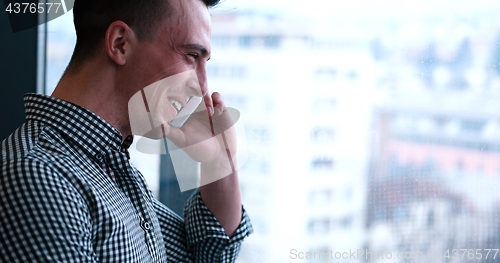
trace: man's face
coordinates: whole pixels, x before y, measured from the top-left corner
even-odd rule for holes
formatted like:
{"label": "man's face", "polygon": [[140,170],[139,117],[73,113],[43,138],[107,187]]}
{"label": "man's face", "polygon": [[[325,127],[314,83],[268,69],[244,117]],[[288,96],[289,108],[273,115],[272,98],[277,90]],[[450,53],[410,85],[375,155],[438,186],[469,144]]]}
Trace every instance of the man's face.
{"label": "man's face", "polygon": [[[144,42],[139,43],[139,48],[132,61],[134,80],[133,86],[141,88],[133,91],[136,95],[143,88],[160,80],[174,76],[190,75],[192,79],[197,79],[197,83],[183,86],[173,85],[169,88],[164,85],[162,96],[153,98],[162,102],[148,102],[164,109],[165,116],[157,116],[165,124],[175,117],[175,109],[184,106],[189,96],[201,96],[208,93],[206,74],[206,63],[210,55],[211,20],[207,8],[201,0],[171,0],[172,15],[163,22],[158,29],[156,38],[152,43]],[[179,74],[190,70],[191,74]],[[186,83],[181,80],[177,83]],[[164,128],[170,128],[167,124]]]}

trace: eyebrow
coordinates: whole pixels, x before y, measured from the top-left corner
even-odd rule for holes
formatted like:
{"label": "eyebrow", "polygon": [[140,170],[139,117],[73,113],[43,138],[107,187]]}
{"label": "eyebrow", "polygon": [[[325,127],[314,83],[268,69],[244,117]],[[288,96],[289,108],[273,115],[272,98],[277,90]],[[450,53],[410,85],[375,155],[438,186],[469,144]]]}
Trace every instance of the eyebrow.
{"label": "eyebrow", "polygon": [[203,57],[207,57],[208,56],[208,52],[206,48],[202,45],[198,44],[186,44],[181,46],[184,48],[189,49],[196,50],[200,51]]}
{"label": "eyebrow", "polygon": [[201,52],[204,56],[208,54],[208,52],[207,50],[203,45],[199,44],[186,44],[182,46],[184,47],[184,48],[197,50]]}

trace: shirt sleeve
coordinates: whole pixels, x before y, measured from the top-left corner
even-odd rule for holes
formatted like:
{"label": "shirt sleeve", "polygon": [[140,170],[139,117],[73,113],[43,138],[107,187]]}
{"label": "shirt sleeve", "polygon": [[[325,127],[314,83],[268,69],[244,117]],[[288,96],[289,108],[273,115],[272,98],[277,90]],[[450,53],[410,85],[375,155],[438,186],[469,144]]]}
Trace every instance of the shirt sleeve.
{"label": "shirt sleeve", "polygon": [[217,220],[201,200],[199,190],[197,190],[188,201],[185,206],[184,213],[185,221],[179,216],[158,201],[154,201],[156,211],[162,232],[167,252],[168,259],[177,262],[203,262],[224,263],[235,262],[238,255],[241,243],[253,230],[246,212],[242,206],[242,219],[239,226],[231,237],[227,236],[223,228]]}
{"label": "shirt sleeve", "polygon": [[91,217],[88,212],[87,204],[80,195],[65,178],[45,164],[27,159],[3,163],[0,167],[0,256],[0,261],[11,262],[98,262],[98,258],[94,252],[91,239]]}
{"label": "shirt sleeve", "polygon": [[238,227],[231,237],[227,236],[222,226],[202,201],[199,188],[187,202],[184,211],[184,215],[186,223],[186,230],[188,238],[188,245],[191,251],[193,251],[196,262],[235,262],[239,252],[242,241],[253,232],[250,220],[244,208],[242,206],[242,218]]}

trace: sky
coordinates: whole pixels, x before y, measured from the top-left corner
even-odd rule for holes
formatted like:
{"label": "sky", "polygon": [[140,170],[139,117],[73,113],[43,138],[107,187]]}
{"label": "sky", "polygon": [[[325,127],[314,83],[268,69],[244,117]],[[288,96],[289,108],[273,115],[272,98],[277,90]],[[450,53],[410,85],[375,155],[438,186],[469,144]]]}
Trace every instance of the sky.
{"label": "sky", "polygon": [[223,10],[239,9],[266,10],[274,13],[306,18],[314,18],[322,20],[333,20],[350,18],[365,19],[381,19],[388,18],[405,19],[413,17],[438,16],[446,15],[450,13],[467,15],[482,12],[500,12],[500,1],[496,0],[350,0],[346,1],[330,0],[316,0],[302,1],[280,0],[224,0],[218,9]]}

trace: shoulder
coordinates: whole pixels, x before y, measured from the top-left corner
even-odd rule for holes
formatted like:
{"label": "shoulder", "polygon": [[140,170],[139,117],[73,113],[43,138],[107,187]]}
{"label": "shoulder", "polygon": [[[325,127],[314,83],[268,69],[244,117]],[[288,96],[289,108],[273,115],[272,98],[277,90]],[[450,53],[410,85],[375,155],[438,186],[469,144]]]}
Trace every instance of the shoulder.
{"label": "shoulder", "polygon": [[86,207],[86,203],[74,183],[69,180],[65,170],[61,168],[60,163],[67,163],[72,158],[66,154],[60,140],[55,137],[50,135],[50,128],[36,122],[26,122],[1,143],[0,180],[0,197],[4,203],[14,204],[29,203],[33,202],[49,204],[59,204],[64,199],[70,198],[81,207]]}
{"label": "shoulder", "polygon": [[[2,142],[0,148],[0,165],[9,162],[21,161],[27,159],[38,159],[39,162],[50,161],[51,156],[63,154],[66,152],[63,149],[61,140],[58,140],[57,135],[46,125],[37,121],[28,121],[21,126]],[[49,158],[47,160],[41,158]]]}
{"label": "shoulder", "polygon": [[28,121],[21,126],[2,142],[0,149],[0,171],[1,177],[0,184],[4,184],[6,180],[18,181],[47,179],[49,176],[53,179],[61,179],[61,167],[58,163],[68,162],[71,158],[64,146],[64,142],[56,132],[50,127],[36,121]]}
{"label": "shoulder", "polygon": [[61,154],[61,151],[49,136],[46,136],[45,125],[35,121],[28,121],[21,126],[2,142],[0,149],[0,173],[1,175],[0,184],[5,184],[8,180],[12,183],[34,180],[48,176],[57,177],[59,174],[52,164],[53,160],[57,158],[57,154]]}

